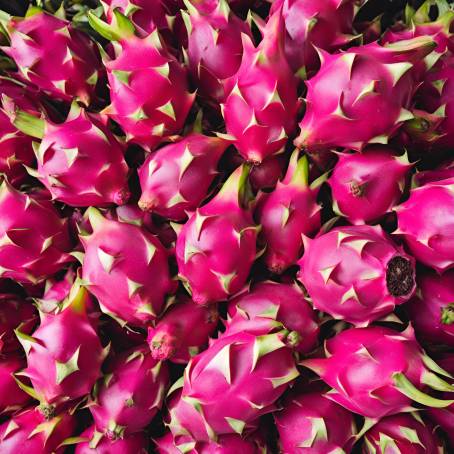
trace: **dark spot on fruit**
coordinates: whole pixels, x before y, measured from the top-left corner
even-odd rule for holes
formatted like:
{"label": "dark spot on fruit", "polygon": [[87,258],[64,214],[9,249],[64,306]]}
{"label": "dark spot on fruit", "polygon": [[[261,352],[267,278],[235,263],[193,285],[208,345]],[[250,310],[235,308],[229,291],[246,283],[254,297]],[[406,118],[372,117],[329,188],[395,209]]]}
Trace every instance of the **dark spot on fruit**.
{"label": "dark spot on fruit", "polygon": [[404,296],[410,293],[414,286],[414,270],[410,261],[400,256],[396,256],[388,262],[386,273],[386,282],[389,293],[394,296]]}

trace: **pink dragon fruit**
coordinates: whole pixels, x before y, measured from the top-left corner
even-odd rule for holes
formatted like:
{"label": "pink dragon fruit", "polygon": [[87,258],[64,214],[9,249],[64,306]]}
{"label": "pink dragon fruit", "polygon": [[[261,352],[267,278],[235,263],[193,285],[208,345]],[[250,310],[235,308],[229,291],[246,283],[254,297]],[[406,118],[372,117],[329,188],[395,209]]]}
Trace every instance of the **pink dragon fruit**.
{"label": "pink dragon fruit", "polygon": [[380,226],[361,225],[336,228],[311,240],[307,240],[304,255],[298,263],[301,267],[298,277],[308,291],[315,308],[325,312],[338,319],[343,319],[358,326],[364,326],[392,312],[395,306],[406,302],[412,295],[415,289],[415,261],[387,237]]}
{"label": "pink dragon fruit", "polygon": [[36,156],[38,164],[38,170],[30,169],[29,173],[40,180],[51,193],[53,198],[71,206],[101,206],[115,203],[119,205],[126,203],[129,197],[129,192],[127,183],[128,167],[124,159],[124,150],[108,129],[103,118],[88,114],[74,102],[65,123],[57,124],[33,117],[23,112],[17,112],[14,122],[16,127],[24,132],[41,139],[41,144],[36,149]]}
{"label": "pink dragon fruit", "polygon": [[[429,408],[427,411],[429,418],[438,426],[442,428],[449,441],[452,447],[454,444],[454,403],[446,408]],[[452,393],[446,393],[443,397],[447,399],[452,399],[453,397]]]}
{"label": "pink dragon fruit", "polygon": [[281,151],[285,145],[288,136],[295,132],[295,121],[299,104],[297,97],[297,83],[285,58],[283,47],[283,21],[279,10],[269,18],[264,33],[264,38],[256,49],[249,38],[243,34],[243,56],[240,68],[237,73],[225,82],[226,101],[221,105],[228,135],[235,141],[235,145],[240,153],[246,160],[256,164],[261,163],[264,159]]}
{"label": "pink dragon fruit", "polygon": [[106,56],[104,58],[110,87],[111,103],[104,111],[109,117],[117,122],[126,134],[126,140],[142,146],[147,149],[152,149],[160,143],[164,137],[174,134],[181,130],[196,95],[188,93],[187,75],[185,69],[167,50],[161,41],[156,29],[143,39],[134,35],[134,26],[118,10],[114,10],[117,26],[109,26],[90,13],[89,17],[91,26],[107,39],[119,41],[115,47],[115,58],[111,60]]}
{"label": "pink dragon fruit", "polygon": [[169,276],[168,255],[158,239],[139,226],[107,219],[92,206],[87,213],[93,232],[89,235],[81,235],[81,241],[85,250],[85,254],[83,258],[82,277],[85,284],[89,290],[98,300],[102,310],[110,315],[121,323],[128,323],[132,325],[143,326],[157,317],[163,307],[165,295],[172,290],[172,283]]}
{"label": "pink dragon fruit", "polygon": [[418,291],[415,297],[410,300],[406,306],[408,312],[418,338],[423,341],[435,344],[443,344],[454,347],[454,271],[449,271],[441,276],[433,273],[420,274],[418,281]]}
{"label": "pink dragon fruit", "polygon": [[404,454],[412,454],[439,453],[444,452],[441,442],[438,437],[433,426],[427,422],[423,421],[419,413],[412,413],[389,416],[381,420],[368,431],[364,434],[363,454],[384,454],[394,452]]}
{"label": "pink dragon fruit", "polygon": [[246,332],[256,335],[263,335],[278,331],[283,327],[290,332],[286,339],[287,344],[301,353],[307,353],[314,349],[318,342],[319,328],[316,318],[315,312],[306,300],[302,291],[296,284],[282,284],[269,281],[257,283],[251,290],[246,290],[228,303],[228,318],[225,323],[226,329],[224,336],[228,336],[240,332]]}
{"label": "pink dragon fruit", "polygon": [[71,246],[67,221],[60,218],[56,208],[47,200],[17,191],[4,180],[0,187],[0,211],[2,215],[0,226],[1,243],[0,248],[0,278],[10,278],[22,283],[36,283],[42,281],[58,272],[67,263],[74,259],[67,253],[71,250]]}
{"label": "pink dragon fruit", "polygon": [[108,373],[101,382],[99,387],[94,391],[94,400],[89,406],[96,428],[103,433],[110,439],[115,439],[138,432],[148,425],[162,405],[169,379],[168,370],[166,364],[155,360],[150,353],[148,346],[144,345],[138,348],[124,352],[116,357],[108,368]]}
{"label": "pink dragon fruit", "polygon": [[5,26],[10,38],[10,47],[2,47],[3,51],[15,61],[23,78],[53,96],[67,101],[76,98],[88,105],[93,97],[101,66],[99,56],[95,45],[86,34],[72,27],[68,21],[46,13],[38,8],[32,6],[27,13],[25,18],[13,17]]}
{"label": "pink dragon fruit", "polygon": [[82,433],[80,437],[83,441],[79,442],[75,450],[75,454],[148,454],[148,442],[144,433],[140,432],[123,437],[118,439],[112,440],[104,436],[96,430],[95,426],[91,426]]}
{"label": "pink dragon fruit", "polygon": [[261,235],[266,245],[265,256],[265,263],[270,270],[276,273],[281,273],[290,266],[296,263],[301,254],[303,243],[302,235],[313,235],[320,229],[321,218],[320,213],[321,208],[316,202],[320,180],[309,186],[308,181],[309,171],[307,157],[303,156],[298,161],[298,150],[295,150],[291,157],[288,169],[284,179],[278,183],[274,191],[267,193],[260,193],[255,212],[258,222],[262,226]]}
{"label": "pink dragon fruit", "polygon": [[192,134],[183,138],[174,144],[167,145],[149,156],[139,170],[139,175],[142,192],[139,205],[143,210],[151,211],[163,217],[178,221],[186,219],[186,212],[195,210],[207,195],[209,187],[217,173],[216,168],[219,160],[229,143],[219,138],[211,137],[198,134]]}
{"label": "pink dragon fruit", "polygon": [[259,165],[253,167],[250,174],[250,182],[254,191],[273,189],[281,178],[283,174],[283,166],[286,159],[282,159],[282,155],[278,155],[267,159]]}
{"label": "pink dragon fruit", "polygon": [[426,170],[416,173],[413,178],[413,186],[420,186],[424,185],[428,183],[434,182],[446,179],[454,178],[454,161],[449,161],[433,170]]}
{"label": "pink dragon fruit", "polygon": [[239,333],[215,340],[208,349],[193,358],[186,369],[180,398],[176,397],[169,403],[170,419],[170,428],[175,439],[175,445],[179,446],[192,439],[200,441],[215,440],[217,436],[236,433],[240,435],[246,434],[255,427],[259,417],[274,410],[276,401],[298,374],[291,351],[285,345],[283,339],[285,332],[257,336],[247,333]]}
{"label": "pink dragon fruit", "polygon": [[[76,274],[74,270],[70,268],[61,279],[48,279],[46,282],[42,297],[34,299],[38,306],[40,311],[46,313],[58,312],[62,304],[65,304],[65,300],[69,297],[73,285],[76,279]],[[89,312],[92,308],[90,299],[87,302],[87,308]],[[21,331],[23,332],[22,326]]]}
{"label": "pink dragon fruit", "polygon": [[356,430],[355,422],[351,413],[327,398],[317,391],[298,393],[292,393],[285,398],[283,410],[277,411],[274,415],[275,422],[279,433],[279,442],[282,452],[289,453],[305,453],[320,454],[340,452],[350,452],[355,441]]}
{"label": "pink dragon fruit", "polygon": [[392,233],[402,236],[410,251],[417,260],[441,273],[454,266],[454,178],[429,183],[412,190],[408,200],[396,208],[398,223],[398,229]]}
{"label": "pink dragon fruit", "polygon": [[[205,304],[219,301],[239,291],[245,283],[256,256],[256,248],[257,226],[255,226],[250,212],[242,207],[242,197],[246,190],[248,168],[239,166],[230,176],[219,193],[207,204],[197,210],[184,225],[177,238],[176,255],[180,276],[192,295],[192,299],[198,304]],[[219,234],[223,239],[219,243]]]}
{"label": "pink dragon fruit", "polygon": [[213,333],[217,327],[219,315],[216,309],[213,305],[208,307],[197,305],[186,296],[180,296],[177,303],[173,304],[164,314],[159,320],[154,327],[149,327],[147,341],[150,348],[152,357],[159,360],[169,359],[173,362],[177,363],[186,364],[192,356],[199,353],[208,343],[209,338]]}
{"label": "pink dragon fruit", "polygon": [[435,398],[421,391],[426,386],[439,390],[454,390],[454,387],[442,379],[437,374],[448,376],[448,374],[426,355],[416,341],[411,327],[401,333],[388,328],[376,326],[365,328],[353,328],[342,332],[325,342],[326,358],[317,358],[305,360],[302,364],[318,374],[325,382],[334,389],[325,395],[349,410],[374,420],[411,409],[412,400],[421,404],[437,408],[447,407],[454,401]]}
{"label": "pink dragon fruit", "polygon": [[353,224],[362,224],[376,221],[391,210],[399,201],[405,188],[406,177],[412,166],[405,155],[398,157],[393,156],[391,148],[385,147],[368,148],[364,153],[341,154],[332,174],[328,181],[332,191],[334,212],[345,217]]}
{"label": "pink dragon fruit", "polygon": [[387,144],[389,138],[404,121],[411,119],[413,115],[408,111],[421,71],[416,71],[416,63],[433,50],[435,44],[430,38],[420,37],[412,40],[381,46],[375,43],[349,49],[347,52],[331,55],[321,50],[321,68],[317,74],[306,83],[308,89],[306,107],[306,112],[300,124],[301,133],[294,143],[298,148],[306,148],[313,152],[339,147],[360,150],[369,143]]}
{"label": "pink dragon fruit", "polygon": [[0,450],[2,454],[18,454],[29,453],[52,454],[63,454],[65,450],[65,446],[60,446],[62,442],[73,434],[76,424],[75,418],[67,413],[63,413],[56,416],[49,420],[44,417],[37,409],[27,409],[0,425]]}

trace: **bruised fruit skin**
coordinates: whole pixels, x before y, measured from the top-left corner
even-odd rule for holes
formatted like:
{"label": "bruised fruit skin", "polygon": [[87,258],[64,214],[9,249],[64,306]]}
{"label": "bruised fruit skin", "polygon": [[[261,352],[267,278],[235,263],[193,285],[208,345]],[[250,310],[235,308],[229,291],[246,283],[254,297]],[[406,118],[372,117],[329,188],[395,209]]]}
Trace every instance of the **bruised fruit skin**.
{"label": "bruised fruit skin", "polygon": [[298,278],[306,288],[316,309],[326,312],[335,318],[344,320],[359,326],[364,326],[392,312],[395,306],[406,302],[412,295],[415,289],[415,260],[405,253],[403,249],[394,244],[379,226],[354,226],[338,227],[307,242],[304,255],[298,263],[300,267]]}

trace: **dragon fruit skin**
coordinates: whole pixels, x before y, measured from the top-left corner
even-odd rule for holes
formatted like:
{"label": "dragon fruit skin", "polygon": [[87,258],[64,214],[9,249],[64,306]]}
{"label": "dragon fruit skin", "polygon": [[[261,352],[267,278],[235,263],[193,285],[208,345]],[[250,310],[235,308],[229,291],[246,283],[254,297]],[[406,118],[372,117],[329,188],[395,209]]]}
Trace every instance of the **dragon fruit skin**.
{"label": "dragon fruit skin", "polygon": [[101,66],[99,56],[95,45],[86,34],[72,27],[68,21],[35,9],[33,14],[23,18],[13,17],[6,26],[11,42],[10,47],[2,47],[3,51],[15,61],[23,78],[50,95],[67,101],[76,98],[88,105],[93,97]]}
{"label": "dragon fruit skin", "polygon": [[404,454],[419,454],[444,452],[443,448],[433,426],[429,423],[422,420],[420,415],[416,413],[408,413],[389,416],[381,420],[365,433],[362,454],[385,454],[389,452],[394,452]]}
{"label": "dragon fruit skin", "polygon": [[362,226],[349,226],[336,228],[311,240],[306,241],[305,253],[299,262],[300,268],[298,278],[306,288],[312,300],[314,307],[329,314],[335,318],[345,320],[357,326],[364,326],[392,312],[395,306],[406,302],[415,291],[415,261],[387,237],[380,226]]}
{"label": "dragon fruit skin", "polygon": [[223,336],[229,336],[235,333],[246,332],[256,335],[263,335],[284,328],[293,333],[286,339],[299,353],[307,353],[313,350],[318,343],[319,328],[315,312],[306,300],[302,291],[296,284],[285,284],[268,281],[258,283],[251,289],[237,296],[228,303],[228,318],[225,323],[226,330]]}
{"label": "dragon fruit skin", "polygon": [[108,373],[96,391],[94,401],[89,407],[97,429],[111,439],[121,438],[125,435],[129,435],[142,430],[152,419],[161,407],[169,380],[168,370],[165,363],[155,360],[151,355],[147,345],[142,346],[122,353],[117,356],[109,368]]}
{"label": "dragon fruit skin", "polygon": [[167,145],[149,156],[139,170],[139,175],[142,193],[138,206],[147,211],[151,211],[163,217],[177,221],[186,220],[186,212],[195,210],[207,195],[208,190],[216,174],[217,163],[229,144],[221,138],[205,136],[201,134],[192,134],[175,143]]}
{"label": "dragon fruit skin", "polygon": [[200,441],[214,440],[217,436],[236,433],[240,435],[246,434],[255,427],[259,417],[274,410],[274,403],[298,374],[291,351],[284,345],[282,338],[285,332],[259,336],[243,332],[215,340],[208,349],[193,358],[185,370],[184,382],[180,398],[174,399],[168,404],[170,415],[170,427],[177,446],[187,441],[188,437]]}
{"label": "dragon fruit skin", "polygon": [[351,411],[374,420],[411,409],[412,400],[431,407],[443,408],[449,405],[454,401],[437,399],[425,394],[421,390],[426,384],[437,389],[454,389],[430,370],[447,375],[447,373],[441,369],[423,351],[416,341],[411,327],[401,333],[388,328],[376,326],[364,328],[351,328],[340,333],[326,342],[326,358],[317,358],[305,360],[302,364],[318,374],[325,382],[333,388],[326,396]]}
{"label": "dragon fruit skin", "polygon": [[31,399],[31,397],[22,390],[20,389],[13,376],[14,373],[19,371],[25,367],[26,363],[21,357],[9,355],[7,358],[0,358],[0,415],[12,413],[27,406]]}
{"label": "dragon fruit skin", "polygon": [[444,180],[432,182],[420,187],[412,189],[409,199],[394,209],[397,213],[398,227],[393,233],[402,237],[411,253],[417,260],[441,273],[454,266],[454,238],[453,234],[454,220],[454,177]]}
{"label": "dragon fruit skin", "polygon": [[[442,428],[445,434],[448,438],[451,445],[454,445],[454,403],[446,408],[429,408],[427,411],[428,416],[433,423]],[[443,398],[452,399],[452,393],[446,393]]]}
{"label": "dragon fruit skin", "polygon": [[295,264],[300,256],[303,245],[302,235],[311,235],[316,233],[320,228],[321,221],[320,208],[316,201],[318,193],[318,186],[312,187],[308,185],[308,162],[305,156],[298,160],[298,151],[294,151],[287,172],[283,180],[278,183],[274,191],[260,194],[255,212],[258,223],[262,226],[261,235],[266,245],[265,256],[265,263],[270,270],[276,273],[280,273],[290,266]]}
{"label": "dragon fruit skin", "polygon": [[269,18],[266,28],[264,38],[256,49],[249,38],[243,34],[243,58],[238,72],[225,82],[226,101],[221,106],[227,132],[234,142],[240,154],[248,161],[255,164],[260,164],[264,159],[281,151],[285,144],[288,136],[292,134],[296,126],[295,121],[299,105],[297,97],[297,83],[286,60],[283,49],[283,21],[279,10]]}
{"label": "dragon fruit skin", "polygon": [[279,434],[280,445],[282,452],[291,453],[305,453],[322,454],[339,451],[350,452],[355,441],[356,429],[353,415],[342,407],[329,399],[319,392],[314,391],[303,393],[291,393],[284,401],[284,408],[273,415]]}
{"label": "dragon fruit skin", "polygon": [[98,300],[102,310],[121,322],[129,323],[134,326],[144,326],[149,322],[155,319],[163,307],[165,295],[172,290],[172,283],[169,275],[168,254],[157,238],[139,226],[104,218],[100,212],[92,207],[87,211],[93,234],[80,236],[85,252],[82,269],[82,277],[89,290]]}
{"label": "dragon fruit skin", "polygon": [[[223,300],[228,296],[237,292],[243,287],[256,256],[256,246],[257,228],[254,224],[250,211],[240,207],[240,196],[246,183],[247,173],[247,167],[239,167],[230,176],[219,193],[208,203],[197,210],[184,225],[177,238],[176,255],[180,277],[191,291],[193,301],[201,305]],[[219,234],[224,239],[220,244],[219,240]],[[205,273],[199,273],[202,268]]]}
{"label": "dragon fruit skin", "polygon": [[66,263],[74,260],[67,252],[71,251],[71,246],[67,221],[60,218],[57,211],[50,201],[17,191],[5,179],[0,186],[0,211],[2,215],[2,220],[0,224],[0,236],[2,240],[0,247],[0,277],[13,279],[21,283],[30,283],[35,284],[53,275],[64,267]]}
{"label": "dragon fruit skin", "polygon": [[48,420],[36,409],[31,408],[15,415],[11,419],[4,422],[0,425],[0,451],[4,454],[24,454],[29,453],[52,454],[63,454],[66,447],[59,447],[62,442],[73,434],[76,424],[75,418],[67,413],[63,413]]}
{"label": "dragon fruit skin", "polygon": [[191,357],[200,352],[208,343],[209,338],[214,332],[217,327],[219,315],[216,309],[213,305],[207,307],[196,304],[187,297],[180,296],[177,303],[173,304],[163,315],[159,320],[154,327],[149,327],[147,341],[150,348],[152,357],[158,360],[163,360],[168,359],[175,363],[184,364],[188,363]]}
{"label": "dragon fruit skin", "polygon": [[267,189],[273,189],[281,178],[283,174],[283,164],[286,159],[282,159],[282,155],[278,155],[267,159],[259,165],[252,168],[250,175],[250,182],[254,191],[257,191]]}
{"label": "dragon fruit skin", "polygon": [[406,156],[398,157],[393,156],[390,147],[375,147],[366,150],[362,153],[346,154],[341,154],[332,174],[328,181],[332,191],[334,211],[346,217],[353,224],[362,224],[376,221],[391,210],[402,196],[406,181],[406,177],[411,167]]}
{"label": "dragon fruit skin", "polygon": [[440,276],[435,273],[420,274],[418,281],[419,292],[407,303],[406,308],[418,338],[423,341],[435,344],[442,344],[454,347],[454,271],[449,271]]}

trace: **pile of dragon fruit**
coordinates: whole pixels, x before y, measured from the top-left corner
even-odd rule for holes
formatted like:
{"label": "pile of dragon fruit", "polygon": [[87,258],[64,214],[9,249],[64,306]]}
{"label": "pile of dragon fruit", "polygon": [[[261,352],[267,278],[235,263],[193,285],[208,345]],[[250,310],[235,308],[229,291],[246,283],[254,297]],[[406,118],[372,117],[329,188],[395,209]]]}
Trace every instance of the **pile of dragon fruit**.
{"label": "pile of dragon fruit", "polygon": [[437,454],[454,452],[454,7],[446,0],[407,1],[341,0],[46,0],[1,2],[0,25],[0,454],[299,454]]}

